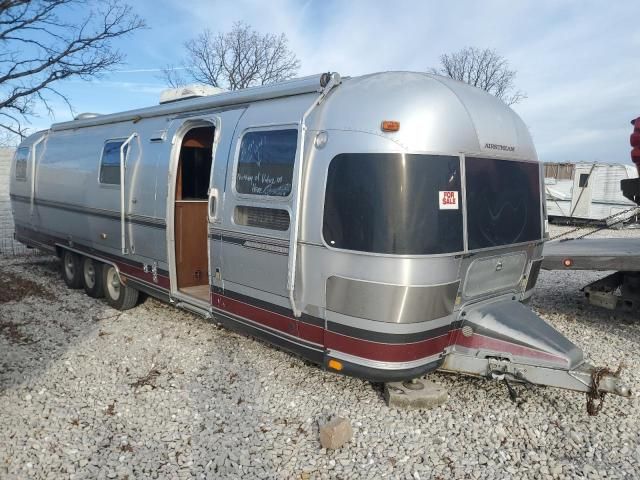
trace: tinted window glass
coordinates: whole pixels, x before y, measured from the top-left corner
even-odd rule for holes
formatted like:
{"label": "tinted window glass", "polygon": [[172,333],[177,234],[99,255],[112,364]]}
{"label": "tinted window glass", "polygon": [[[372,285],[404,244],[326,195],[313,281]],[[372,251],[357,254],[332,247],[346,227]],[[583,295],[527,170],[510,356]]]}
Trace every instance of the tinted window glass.
{"label": "tinted window glass", "polygon": [[409,154],[342,154],[335,157],[329,166],[324,211],[323,236],[328,245],[338,248],[359,251],[392,254],[434,254],[463,251],[462,211],[459,203],[460,181],[459,157]]}
{"label": "tinted window glass", "polygon": [[15,176],[16,180],[26,180],[27,176],[27,164],[29,153],[29,148],[23,147],[18,149],[16,153],[15,168]]}
{"label": "tinted window glass", "polygon": [[[109,141],[104,146],[101,160],[100,177],[100,183],[120,185],[120,149],[124,142],[124,140],[119,140],[117,141]],[[128,148],[128,144],[123,151],[126,158]]]}
{"label": "tinted window glass", "polygon": [[541,210],[539,168],[538,163],[468,157],[465,164],[466,174],[467,216],[468,242],[470,250],[512,244],[541,239]]}
{"label": "tinted window glass", "polygon": [[297,129],[287,129],[285,130],[275,130],[246,133],[242,138],[238,163],[236,179],[236,190],[240,193],[257,195],[286,196],[291,192],[292,178],[297,145]]}

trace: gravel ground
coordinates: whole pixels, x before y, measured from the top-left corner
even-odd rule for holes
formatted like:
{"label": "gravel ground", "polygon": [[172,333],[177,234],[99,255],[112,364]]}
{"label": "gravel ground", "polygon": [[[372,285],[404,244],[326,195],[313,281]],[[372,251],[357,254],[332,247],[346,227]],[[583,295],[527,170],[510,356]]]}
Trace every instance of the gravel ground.
{"label": "gravel ground", "polygon": [[[402,411],[385,407],[380,386],[326,372],[264,344],[217,328],[200,318],[150,299],[135,309],[122,314],[78,291],[68,290],[58,276],[56,259],[31,256],[0,260],[0,478],[414,478],[640,478],[640,412],[637,395],[630,400],[609,396],[599,417],[587,417],[584,395],[547,388],[523,390],[524,404],[511,403],[503,384],[436,373],[430,377],[450,390],[448,403],[428,412]],[[633,368],[640,364],[640,323],[629,314],[614,313],[586,305],[578,289],[600,275],[587,272],[542,272],[532,307],[588,353],[594,363],[615,366],[623,359],[627,367],[622,376],[632,387],[640,387],[640,373]],[[349,417],[355,434],[350,444],[335,452],[321,449],[318,438],[318,424],[337,414]],[[638,230],[615,235],[640,235]]]}

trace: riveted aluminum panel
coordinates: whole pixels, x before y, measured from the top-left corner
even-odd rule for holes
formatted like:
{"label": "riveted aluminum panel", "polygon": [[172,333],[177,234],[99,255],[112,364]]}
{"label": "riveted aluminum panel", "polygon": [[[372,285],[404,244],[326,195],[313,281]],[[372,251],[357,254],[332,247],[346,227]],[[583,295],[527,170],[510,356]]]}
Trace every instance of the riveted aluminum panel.
{"label": "riveted aluminum panel", "polygon": [[475,297],[492,292],[496,292],[517,286],[523,275],[527,260],[527,256],[525,252],[519,252],[506,255],[494,256],[478,259],[472,262],[467,273],[463,291],[465,298]]}
{"label": "riveted aluminum panel", "polygon": [[412,286],[385,284],[356,280],[335,276],[330,276],[327,281],[327,309],[345,315],[383,322],[397,323],[402,324],[428,321],[444,317],[452,313],[459,285],[459,281],[444,284],[427,286]]}

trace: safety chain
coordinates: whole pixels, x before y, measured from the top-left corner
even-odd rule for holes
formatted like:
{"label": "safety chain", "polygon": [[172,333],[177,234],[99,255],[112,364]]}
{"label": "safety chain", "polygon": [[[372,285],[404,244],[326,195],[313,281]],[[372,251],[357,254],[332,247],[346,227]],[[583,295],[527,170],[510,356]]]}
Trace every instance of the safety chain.
{"label": "safety chain", "polygon": [[602,377],[607,374],[616,377],[618,377],[622,370],[623,367],[622,362],[614,373],[607,367],[603,367],[594,369],[591,375],[592,381],[592,385],[591,389],[587,394],[587,411],[590,416],[595,416],[599,414],[602,409],[606,392],[599,390],[599,385]]}
{"label": "safety chain", "polygon": [[[606,224],[604,226],[598,227],[586,233],[579,236],[562,240],[565,241],[584,238],[597,232],[611,227],[623,222],[628,219],[624,217],[608,225],[606,221],[616,217],[636,210],[640,213],[640,207],[635,206],[628,209],[611,215],[600,220],[597,222],[603,222]],[[551,241],[590,227],[586,226],[579,226],[571,230],[559,234],[546,240],[547,241]]]}

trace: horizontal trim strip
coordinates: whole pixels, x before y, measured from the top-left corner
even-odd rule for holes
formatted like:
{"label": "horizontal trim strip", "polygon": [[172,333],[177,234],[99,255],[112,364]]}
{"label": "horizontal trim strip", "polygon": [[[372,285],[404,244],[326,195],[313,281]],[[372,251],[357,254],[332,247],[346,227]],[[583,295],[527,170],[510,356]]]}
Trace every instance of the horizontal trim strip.
{"label": "horizontal trim strip", "polygon": [[[212,293],[240,301],[256,307],[265,309],[278,314],[292,318],[293,318],[293,314],[292,310],[286,307],[265,301],[236,292],[214,286],[210,287]],[[309,324],[321,327],[324,327],[325,323],[323,319],[303,313],[302,316],[296,319]]]}
{"label": "horizontal trim strip", "polygon": [[405,362],[418,360],[436,355],[443,352],[449,344],[450,336],[448,333],[426,340],[410,344],[383,344],[354,338],[328,331],[325,334],[325,345],[327,349],[346,353],[367,359],[385,362]]}
{"label": "horizontal trim strip", "polygon": [[313,346],[308,346],[303,343],[281,336],[274,332],[253,324],[246,320],[234,316],[214,308],[214,317],[219,317],[225,327],[259,339],[298,355],[319,365],[323,365],[325,356],[325,350],[311,347]]}
{"label": "horizontal trim strip", "polygon": [[246,239],[222,235],[223,236],[215,235],[209,235],[209,239],[219,240],[225,243],[236,245],[255,250],[286,256],[288,255],[288,247],[278,244],[262,241],[264,240]]}
{"label": "horizontal trim strip", "polygon": [[[52,208],[104,218],[117,221],[120,221],[120,212],[83,206],[62,202],[45,200],[35,198],[33,204],[45,207]],[[148,227],[166,229],[166,223],[164,219],[132,214],[127,214],[125,218],[127,222]],[[30,197],[22,196],[11,194],[10,196],[11,200],[17,201],[25,203],[30,203]]]}
{"label": "horizontal trim strip", "polygon": [[275,245],[288,246],[288,240],[267,235],[261,235],[250,233],[234,230],[215,228],[209,228],[209,236],[221,237],[226,236],[241,239],[273,244]]}
{"label": "horizontal trim strip", "polygon": [[298,322],[292,318],[270,312],[228,297],[216,294],[212,294],[212,302],[214,309],[218,309],[242,318],[243,319],[283,333],[291,337],[294,337],[296,341],[306,341],[311,346],[323,348],[323,328],[307,325],[306,336],[299,335],[298,326]]}
{"label": "horizontal trim strip", "polygon": [[362,339],[378,343],[393,344],[407,344],[416,343],[446,334],[451,330],[459,327],[462,322],[457,321],[450,324],[419,332],[399,334],[395,334],[373,331],[350,326],[330,321],[327,321],[328,330],[337,333],[355,338]]}

